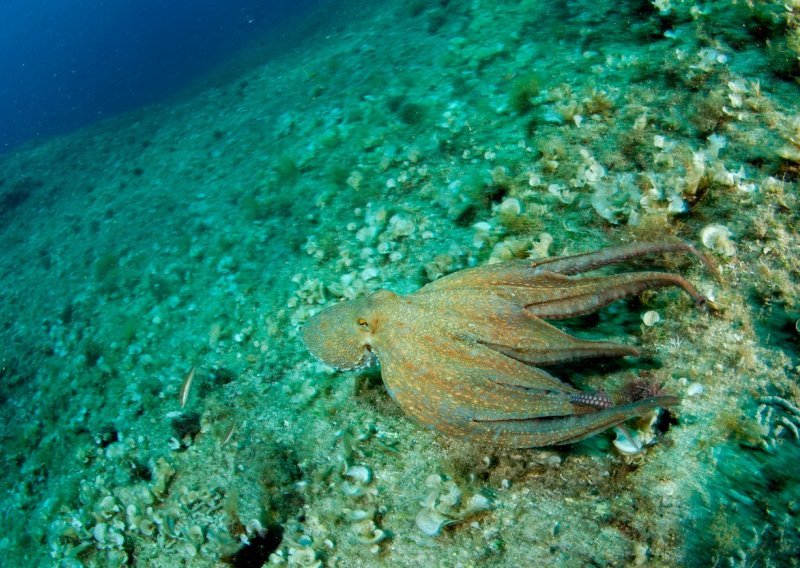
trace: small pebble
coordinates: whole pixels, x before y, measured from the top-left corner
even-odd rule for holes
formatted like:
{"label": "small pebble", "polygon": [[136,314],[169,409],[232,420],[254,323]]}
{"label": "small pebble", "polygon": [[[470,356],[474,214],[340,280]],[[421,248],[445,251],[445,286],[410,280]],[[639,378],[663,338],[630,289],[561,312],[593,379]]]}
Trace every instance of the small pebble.
{"label": "small pebble", "polygon": [[661,320],[660,316],[658,312],[653,310],[649,310],[642,315],[642,320],[645,325],[649,327],[653,326]]}

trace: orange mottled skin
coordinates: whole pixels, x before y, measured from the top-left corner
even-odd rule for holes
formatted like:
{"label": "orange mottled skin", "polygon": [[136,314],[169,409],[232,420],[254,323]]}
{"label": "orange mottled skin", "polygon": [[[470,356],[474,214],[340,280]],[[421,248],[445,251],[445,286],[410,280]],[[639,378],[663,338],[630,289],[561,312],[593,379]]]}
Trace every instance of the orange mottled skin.
{"label": "orange mottled skin", "polygon": [[676,274],[660,272],[637,272],[606,276],[579,277],[575,275],[646,254],[677,251],[698,254],[692,246],[682,243],[648,243],[623,246],[575,256],[556,257],[534,262],[520,260],[464,270],[442,278],[405,297],[383,289],[365,298],[335,305],[314,316],[303,329],[303,340],[313,355],[339,369],[354,369],[369,363],[374,354],[379,360],[386,389],[406,413],[422,424],[447,434],[480,442],[513,447],[533,447],[573,443],[658,407],[678,403],[675,397],[659,396],[615,407],[603,393],[583,393],[542,370],[542,366],[595,357],[637,355],[636,348],[619,343],[579,340],[544,321],[590,313],[618,299],[650,289],[672,285],[681,287],[701,305],[705,300],[688,281]]}

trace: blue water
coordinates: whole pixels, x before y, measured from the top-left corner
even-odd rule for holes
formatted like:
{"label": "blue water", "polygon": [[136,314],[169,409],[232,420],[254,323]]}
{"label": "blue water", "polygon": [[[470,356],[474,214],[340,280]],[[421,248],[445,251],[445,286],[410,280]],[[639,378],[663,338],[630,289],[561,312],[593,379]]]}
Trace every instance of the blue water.
{"label": "blue water", "polygon": [[10,0],[0,5],[0,154],[28,141],[63,133],[103,118],[161,100],[184,89],[247,48],[278,38],[293,21],[315,4],[317,0],[172,0],[168,2],[153,0],[126,1]]}

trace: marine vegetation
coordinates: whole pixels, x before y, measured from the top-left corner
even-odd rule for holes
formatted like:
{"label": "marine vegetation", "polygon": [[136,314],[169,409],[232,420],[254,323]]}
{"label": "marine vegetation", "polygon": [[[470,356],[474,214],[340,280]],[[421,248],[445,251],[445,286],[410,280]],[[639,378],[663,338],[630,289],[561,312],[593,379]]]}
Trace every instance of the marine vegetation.
{"label": "marine vegetation", "polygon": [[303,339],[310,352],[327,364],[342,370],[368,366],[377,356],[387,390],[404,411],[420,423],[444,433],[484,443],[515,447],[535,447],[573,443],[660,407],[678,404],[678,398],[662,394],[616,406],[604,392],[588,393],[569,386],[540,367],[592,358],[637,355],[637,348],[619,343],[578,339],[544,321],[568,318],[591,313],[619,299],[664,286],[679,286],[701,306],[708,302],[684,277],[673,273],[646,271],[587,277],[580,274],[649,254],[678,251],[701,255],[687,243],[633,243],[573,256],[553,257],[538,261],[518,260],[462,270],[436,281],[405,297],[384,289],[364,298],[335,305],[314,316],[305,326]]}

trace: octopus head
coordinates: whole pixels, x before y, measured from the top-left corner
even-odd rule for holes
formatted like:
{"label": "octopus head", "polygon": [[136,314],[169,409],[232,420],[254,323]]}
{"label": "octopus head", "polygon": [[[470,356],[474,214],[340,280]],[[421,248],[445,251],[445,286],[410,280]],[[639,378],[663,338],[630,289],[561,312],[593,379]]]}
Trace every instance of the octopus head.
{"label": "octopus head", "polygon": [[395,295],[382,289],[369,297],[334,305],[313,316],[306,324],[303,330],[303,340],[310,353],[325,363],[341,370],[353,369],[370,365],[373,359],[373,343],[380,326],[380,305],[382,300]]}

